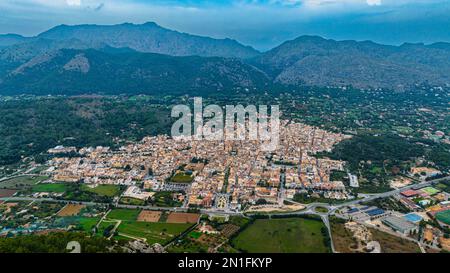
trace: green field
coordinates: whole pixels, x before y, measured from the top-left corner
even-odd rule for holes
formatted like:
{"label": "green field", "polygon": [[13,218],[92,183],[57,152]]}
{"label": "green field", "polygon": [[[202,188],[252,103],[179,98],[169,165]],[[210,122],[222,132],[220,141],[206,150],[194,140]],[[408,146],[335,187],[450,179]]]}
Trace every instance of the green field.
{"label": "green field", "polygon": [[432,187],[424,187],[426,188],[422,188],[421,191],[425,192],[429,195],[434,195],[440,192],[441,191]]}
{"label": "green field", "polygon": [[78,221],[78,224],[81,229],[86,232],[91,232],[93,227],[99,222],[100,218],[98,217],[80,217]]}
{"label": "green field", "polygon": [[447,182],[440,183],[436,185],[436,188],[442,191],[444,191],[448,193],[450,193],[450,182],[447,181]]}
{"label": "green field", "polygon": [[91,192],[101,196],[113,197],[119,195],[120,193],[120,187],[116,185],[99,185],[94,188],[88,187],[87,185],[83,185],[81,189],[84,191]]}
{"label": "green field", "polygon": [[398,133],[406,135],[412,134],[414,131],[415,130],[409,127],[403,126],[393,126],[393,129],[397,131]]}
{"label": "green field", "polygon": [[9,189],[22,189],[29,188],[38,183],[49,178],[50,177],[44,176],[21,176],[13,178],[0,182],[0,188]]}
{"label": "green field", "polygon": [[106,234],[108,236],[105,236],[105,231],[106,229],[110,227],[114,227],[117,223],[117,221],[113,221],[103,220],[98,226],[97,234],[98,236],[102,236],[109,237],[110,235],[111,234]]}
{"label": "green field", "polygon": [[436,214],[436,218],[440,221],[448,225],[450,225],[450,210],[445,210],[447,211],[443,211]]}
{"label": "green field", "polygon": [[131,222],[122,222],[118,229],[120,235],[128,235],[133,237],[144,238],[150,245],[156,243],[164,244],[168,242],[192,226],[192,224],[177,224],[161,223],[157,223],[137,222],[133,221]]}
{"label": "green field", "polygon": [[120,200],[120,204],[132,205],[137,206],[141,206],[145,205],[145,201],[143,200],[138,199],[129,197],[122,197]]}
{"label": "green field", "polygon": [[197,231],[193,231],[188,234],[189,237],[194,239],[198,239],[203,233]]}
{"label": "green field", "polygon": [[316,207],[315,210],[316,212],[321,213],[327,213],[328,211],[328,209],[324,207]]}
{"label": "green field", "polygon": [[171,179],[171,182],[178,183],[191,183],[193,181],[194,177],[183,172],[178,172],[178,173],[174,175]]}
{"label": "green field", "polygon": [[59,183],[53,184],[53,183],[51,184],[37,184],[32,187],[32,191],[35,192],[46,192],[59,193],[63,193],[67,190],[67,186],[68,185]]}
{"label": "green field", "polygon": [[124,209],[113,209],[107,216],[107,218],[112,219],[126,221],[135,221],[137,218],[140,212],[140,210]]}
{"label": "green field", "polygon": [[258,219],[244,230],[236,237],[231,241],[234,247],[242,251],[250,253],[324,253],[329,252],[329,247],[325,245],[325,238],[321,231],[325,227],[323,223],[318,220],[299,218],[283,218],[279,219]]}

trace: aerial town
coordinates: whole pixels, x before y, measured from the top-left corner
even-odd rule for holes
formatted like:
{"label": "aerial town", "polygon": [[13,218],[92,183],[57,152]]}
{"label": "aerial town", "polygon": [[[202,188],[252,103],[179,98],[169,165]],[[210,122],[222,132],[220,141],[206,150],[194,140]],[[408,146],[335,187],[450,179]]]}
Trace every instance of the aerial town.
{"label": "aerial town", "polygon": [[[378,258],[392,257],[403,272],[419,264],[449,266],[437,253],[450,253],[450,0],[230,0],[226,1],[174,0],[0,0],[0,253],[64,253],[47,267],[61,269],[53,263],[74,253],[95,254],[95,263],[102,268],[141,265],[148,269],[158,267],[177,272],[256,272],[277,272],[280,265],[298,269],[307,264],[323,270],[339,266],[360,271],[380,263]],[[373,254],[407,253],[422,257],[439,257],[440,261],[423,263],[406,257]],[[356,267],[354,255],[331,255],[335,253],[363,253],[378,259]],[[42,263],[41,255],[30,255],[16,263],[33,267]],[[271,255],[275,253],[320,253],[317,263],[300,255]],[[86,263],[75,260],[63,264],[85,269]],[[148,254],[112,259],[109,254]]]}
{"label": "aerial town", "polygon": [[[167,136],[146,137],[140,142],[127,145],[114,152],[104,147],[79,149],[80,157],[56,157],[50,163],[51,167],[46,171],[54,182],[82,182],[90,187],[112,184],[130,186],[124,195],[133,198],[145,200],[151,195],[141,192],[146,190],[157,191],[182,191],[187,194],[181,197],[185,207],[215,208],[221,210],[238,212],[249,206],[254,205],[260,202],[283,205],[284,199],[291,199],[298,191],[311,190],[325,193],[329,199],[346,199],[353,198],[347,193],[343,181],[330,181],[330,174],[332,170],[344,171],[344,162],[327,159],[319,159],[313,156],[317,152],[330,151],[335,144],[349,137],[344,135],[332,133],[302,124],[284,121],[282,125],[280,144],[275,152],[261,152],[259,141],[179,141]],[[55,147],[50,153],[60,154],[75,151],[73,147]]]}
{"label": "aerial town", "polygon": [[[330,242],[308,250],[314,252],[433,252],[448,251],[450,247],[448,232],[450,207],[448,178],[435,168],[415,166],[408,173],[391,179],[389,191],[370,194],[358,192],[360,175],[349,172],[344,161],[330,159],[320,153],[331,151],[336,144],[352,137],[347,135],[331,132],[301,123],[283,120],[281,124],[279,147],[274,151],[262,151],[259,141],[190,141],[175,139],[165,135],[144,138],[138,142],[131,142],[116,149],[102,146],[81,148],[58,146],[48,150],[52,157],[46,164],[36,166],[15,177],[2,179],[0,206],[2,212],[0,236],[8,237],[23,234],[42,234],[72,230],[83,230],[111,241],[124,240],[128,243],[120,249],[129,252],[202,252],[259,251],[265,247],[246,237],[257,224],[264,226],[265,216],[288,222],[277,227],[282,230],[289,221],[320,221],[327,232],[320,234],[323,238],[329,238]],[[269,223],[277,225],[273,219]],[[302,227],[299,222],[294,227]]]}

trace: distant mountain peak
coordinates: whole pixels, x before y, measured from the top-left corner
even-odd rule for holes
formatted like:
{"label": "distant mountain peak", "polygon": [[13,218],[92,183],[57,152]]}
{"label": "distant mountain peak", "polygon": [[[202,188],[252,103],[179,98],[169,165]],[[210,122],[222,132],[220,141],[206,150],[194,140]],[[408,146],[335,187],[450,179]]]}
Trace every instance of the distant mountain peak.
{"label": "distant mountain peak", "polygon": [[265,71],[278,83],[292,85],[331,86],[346,86],[350,85],[357,88],[382,88],[393,89],[409,87],[427,82],[436,85],[444,86],[450,84],[450,44],[443,43],[426,46],[422,43],[406,43],[400,46],[381,45],[371,41],[365,41],[361,42],[352,40],[338,41],[317,36],[305,35],[292,40],[288,41],[256,58],[253,62],[254,65]]}
{"label": "distant mountain peak", "polygon": [[121,48],[127,47],[137,51],[143,52],[163,54],[178,56],[186,56],[195,55],[208,57],[213,56],[224,57],[249,58],[254,57],[260,53],[251,47],[243,45],[235,40],[229,39],[217,39],[184,33],[164,28],[154,22],[148,22],[141,24],[125,23],[117,25],[72,25],[74,26],[63,25],[57,26],[38,35],[39,38],[43,38],[55,40],[61,40],[76,39],[81,41],[93,48],[99,48],[99,45],[106,45]]}
{"label": "distant mountain peak", "polygon": [[294,41],[323,41],[330,40],[323,37],[316,35],[302,35],[294,39]]}
{"label": "distant mountain peak", "polygon": [[11,46],[12,45],[26,41],[29,38],[16,34],[9,33],[7,34],[0,34],[0,48],[3,47]]}
{"label": "distant mountain peak", "polygon": [[0,37],[9,38],[27,38],[23,36],[18,34],[11,33],[7,33],[5,34],[0,34]]}

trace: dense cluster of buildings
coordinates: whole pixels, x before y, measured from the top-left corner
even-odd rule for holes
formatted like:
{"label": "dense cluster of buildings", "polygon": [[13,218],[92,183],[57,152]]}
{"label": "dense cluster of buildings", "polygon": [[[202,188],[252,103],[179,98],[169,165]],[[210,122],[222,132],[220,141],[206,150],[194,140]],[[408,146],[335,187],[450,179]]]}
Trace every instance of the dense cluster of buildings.
{"label": "dense cluster of buildings", "polygon": [[[303,190],[317,190],[331,198],[341,199],[346,196],[343,181],[330,181],[330,175],[333,170],[343,170],[344,162],[314,156],[317,152],[330,151],[334,145],[349,136],[329,132],[304,124],[282,121],[278,149],[269,152],[261,149],[263,143],[255,140],[215,141],[202,140],[184,141],[165,136],[146,137],[142,141],[124,146],[117,150],[104,147],[78,149],[79,157],[56,157],[50,161],[51,167],[48,171],[54,181],[67,182],[80,182],[93,185],[100,184],[143,185],[141,188],[153,191],[182,191],[186,193],[186,205],[202,207],[219,207],[225,209],[240,210],[244,204],[255,204],[260,200],[270,203],[282,202],[286,198],[292,197],[296,192]],[[138,189],[132,188],[129,195],[139,195]],[[64,147],[56,147],[59,152]],[[64,149],[72,151],[71,147]]]}

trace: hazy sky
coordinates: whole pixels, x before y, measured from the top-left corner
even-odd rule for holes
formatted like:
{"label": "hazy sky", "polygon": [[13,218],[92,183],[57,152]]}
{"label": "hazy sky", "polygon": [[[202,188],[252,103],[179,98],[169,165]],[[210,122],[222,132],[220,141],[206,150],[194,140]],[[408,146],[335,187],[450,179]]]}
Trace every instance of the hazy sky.
{"label": "hazy sky", "polygon": [[29,36],[35,35],[58,24],[113,24],[126,22],[137,23],[153,21],[165,27],[184,32],[221,38],[228,37],[262,50],[275,46],[284,41],[305,34],[313,34],[336,39],[372,40],[380,43],[397,44],[405,42],[421,42],[450,41],[450,0],[228,0],[152,0],[148,1],[142,0],[0,0],[0,33],[16,33]]}

